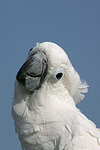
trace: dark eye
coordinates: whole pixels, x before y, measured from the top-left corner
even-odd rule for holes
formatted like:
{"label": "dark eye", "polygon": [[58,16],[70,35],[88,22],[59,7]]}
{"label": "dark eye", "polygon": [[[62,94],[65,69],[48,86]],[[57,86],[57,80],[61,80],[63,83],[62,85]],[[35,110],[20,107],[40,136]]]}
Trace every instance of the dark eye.
{"label": "dark eye", "polygon": [[61,72],[56,75],[57,80],[61,79],[63,75],[63,73]]}

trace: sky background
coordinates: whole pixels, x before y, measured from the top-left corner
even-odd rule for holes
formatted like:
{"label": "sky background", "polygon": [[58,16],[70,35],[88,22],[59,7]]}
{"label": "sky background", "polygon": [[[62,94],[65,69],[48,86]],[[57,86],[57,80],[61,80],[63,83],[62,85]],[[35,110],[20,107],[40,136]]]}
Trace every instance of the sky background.
{"label": "sky background", "polygon": [[0,67],[0,115],[0,150],[21,150],[20,143],[14,129],[14,123],[11,114],[11,110],[13,97],[14,87],[14,83],[17,71],[24,62],[27,56],[28,52],[30,48],[35,46],[36,42],[51,41],[56,43],[64,49],[68,55],[73,65],[80,75],[82,79],[86,80],[89,85],[89,91],[84,100],[76,107],[80,108],[82,113],[83,113],[97,125],[97,127],[100,127],[100,0],[16,0],[1,0],[0,3]]}

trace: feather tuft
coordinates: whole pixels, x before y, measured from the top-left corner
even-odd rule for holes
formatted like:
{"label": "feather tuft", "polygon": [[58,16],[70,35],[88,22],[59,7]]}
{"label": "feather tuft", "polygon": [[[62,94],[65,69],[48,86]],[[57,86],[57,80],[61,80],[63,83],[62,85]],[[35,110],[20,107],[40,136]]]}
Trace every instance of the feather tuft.
{"label": "feather tuft", "polygon": [[84,99],[85,95],[83,94],[88,92],[88,88],[89,86],[86,81],[81,81],[81,83],[78,88],[74,96],[75,105],[76,104],[77,104]]}

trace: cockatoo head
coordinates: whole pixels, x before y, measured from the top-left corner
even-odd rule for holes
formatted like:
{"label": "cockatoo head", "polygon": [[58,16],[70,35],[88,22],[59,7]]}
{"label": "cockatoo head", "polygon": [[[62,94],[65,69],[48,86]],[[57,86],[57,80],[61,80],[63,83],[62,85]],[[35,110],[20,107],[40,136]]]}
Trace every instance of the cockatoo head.
{"label": "cockatoo head", "polygon": [[54,43],[48,42],[44,42],[42,43],[37,43],[37,45],[29,51],[29,53],[27,59],[18,72],[16,78],[18,82],[22,87],[25,90],[30,93],[33,93],[42,88],[45,83],[47,83],[47,85],[53,87],[51,88],[57,89],[60,93],[63,90],[69,93],[69,94],[74,100],[75,104],[79,103],[84,97],[85,96],[81,93],[86,93],[88,85],[86,83],[82,83],[78,74],[73,67],[67,55],[63,49],[56,44]]}

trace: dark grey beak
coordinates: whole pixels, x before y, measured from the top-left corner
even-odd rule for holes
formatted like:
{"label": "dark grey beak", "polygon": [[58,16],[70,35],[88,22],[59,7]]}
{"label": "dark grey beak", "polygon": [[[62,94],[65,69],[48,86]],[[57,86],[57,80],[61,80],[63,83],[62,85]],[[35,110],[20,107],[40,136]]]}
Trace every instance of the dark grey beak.
{"label": "dark grey beak", "polygon": [[19,82],[23,85],[25,89],[31,92],[33,92],[41,87],[41,85],[43,82],[46,76],[47,72],[47,60],[46,56],[43,52],[39,51],[35,51],[29,58],[22,66],[18,72],[16,78],[18,81]]}

